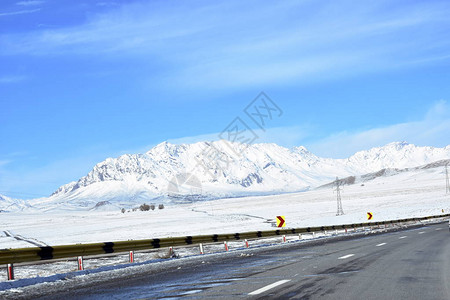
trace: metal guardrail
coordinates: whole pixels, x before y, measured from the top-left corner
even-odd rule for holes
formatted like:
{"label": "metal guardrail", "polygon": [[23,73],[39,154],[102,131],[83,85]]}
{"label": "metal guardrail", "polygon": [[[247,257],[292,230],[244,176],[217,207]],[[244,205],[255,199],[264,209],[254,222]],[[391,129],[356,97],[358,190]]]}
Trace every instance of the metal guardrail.
{"label": "metal guardrail", "polygon": [[39,247],[8,249],[0,249],[0,264],[9,264],[27,262],[33,262],[47,260],[104,254],[117,253],[122,253],[130,251],[155,249],[160,248],[173,247],[204,243],[212,243],[237,240],[251,239],[284,235],[323,231],[330,230],[362,228],[362,227],[422,221],[432,219],[450,217],[450,214],[425,217],[394,220],[379,222],[373,222],[327,226],[298,228],[262,231],[258,231],[229,234],[204,235],[180,237],[153,239],[123,241],[96,243]]}

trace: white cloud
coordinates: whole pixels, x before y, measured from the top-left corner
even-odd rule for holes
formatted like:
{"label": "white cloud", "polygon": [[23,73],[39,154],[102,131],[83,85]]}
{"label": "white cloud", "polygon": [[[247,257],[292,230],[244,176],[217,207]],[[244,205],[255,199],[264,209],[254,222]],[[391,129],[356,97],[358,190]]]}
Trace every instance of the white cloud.
{"label": "white cloud", "polygon": [[[53,192],[61,186],[70,182],[76,180],[85,175],[99,162],[103,160],[108,156],[105,152],[99,153],[98,151],[91,153],[84,149],[84,155],[69,157],[53,161],[53,162],[30,168],[23,170],[22,161],[28,158],[22,157],[13,161],[7,161],[2,165],[0,160],[0,190],[4,195],[23,199],[49,196]],[[115,153],[110,156],[114,157]]]}
{"label": "white cloud", "polygon": [[16,5],[23,6],[34,6],[39,5],[45,3],[45,1],[35,0],[31,0],[27,1],[20,1],[16,3]]}
{"label": "white cloud", "polygon": [[32,9],[30,10],[23,10],[10,12],[0,13],[0,17],[7,16],[19,15],[24,14],[34,13],[40,11],[40,9]]}
{"label": "white cloud", "polygon": [[25,77],[23,76],[2,76],[4,77],[0,77],[0,84],[5,84],[21,82],[21,81],[25,80]]}
{"label": "white cloud", "polygon": [[[278,127],[268,128],[264,131],[260,129],[255,129],[251,130],[257,135],[257,137],[254,143],[275,143],[282,146],[289,147],[297,146],[300,141],[309,135],[309,131],[307,126],[291,126],[287,127]],[[199,142],[206,141],[216,141],[220,139],[220,133],[213,133],[209,134],[206,134],[195,136],[186,137],[171,139],[167,141],[174,144],[186,144]],[[151,147],[148,147],[146,151],[150,150]]]}
{"label": "white cloud", "polygon": [[[9,160],[0,160],[0,168],[6,165],[12,161]],[[1,173],[1,168],[0,171]]]}
{"label": "white cloud", "polygon": [[113,2],[109,1],[111,2],[97,2],[96,5],[101,7],[114,6],[119,5],[116,2],[112,1]]}
{"label": "white cloud", "polygon": [[310,151],[320,156],[339,158],[344,158],[349,156],[358,151],[380,146],[396,141],[405,141],[419,145],[428,146],[444,147],[450,144],[450,104],[442,100],[433,105],[424,116],[422,120],[411,122],[390,125],[385,127],[375,128],[363,131],[357,131],[353,132],[345,131],[333,134],[321,140],[310,143],[307,146]]}
{"label": "white cloud", "polygon": [[[229,1],[221,3],[212,2],[190,5],[180,2],[176,5],[160,5],[152,2],[134,3],[117,6],[99,14],[94,14],[83,24],[67,28],[49,29],[22,35],[4,35],[0,42],[0,52],[46,55],[51,54],[66,54],[88,55],[102,53],[113,59],[142,58],[142,68],[163,62],[164,69],[156,75],[153,68],[149,79],[157,86],[168,85],[196,89],[226,89],[271,84],[300,83],[354,75],[423,63],[433,63],[436,59],[449,60],[446,56],[439,55],[439,50],[448,46],[436,44],[446,36],[429,40],[429,36],[436,36],[435,27],[448,28],[448,7],[437,3],[416,4],[400,8],[380,2],[372,4],[342,1],[338,5],[333,2],[318,3],[291,1],[267,5],[253,2]],[[278,17],[299,14],[294,18]],[[409,38],[414,33],[414,39]]]}
{"label": "white cloud", "polygon": [[[253,143],[274,143],[286,147],[290,147],[304,145],[313,153],[322,157],[345,158],[350,156],[359,151],[385,145],[392,142],[399,141],[405,141],[423,146],[428,146],[443,147],[450,144],[450,104],[442,99],[430,107],[421,120],[396,124],[364,130],[345,131],[334,133],[322,139],[313,139],[317,130],[314,126],[307,124],[297,126],[279,127],[269,128],[265,131],[258,129],[253,130],[259,136]],[[219,140],[219,133],[206,134],[179,138],[169,139],[168,142],[176,144],[191,143],[206,141],[214,141]],[[123,151],[123,153],[144,153],[156,145],[152,144],[138,149]]]}

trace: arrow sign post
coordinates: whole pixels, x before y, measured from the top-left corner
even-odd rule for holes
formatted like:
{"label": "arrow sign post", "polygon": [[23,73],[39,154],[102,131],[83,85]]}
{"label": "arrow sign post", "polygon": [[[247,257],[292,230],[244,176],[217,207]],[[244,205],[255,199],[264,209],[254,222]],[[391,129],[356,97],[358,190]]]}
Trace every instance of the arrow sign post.
{"label": "arrow sign post", "polygon": [[373,216],[374,215],[370,212],[367,212],[367,218],[368,220],[372,220]]}
{"label": "arrow sign post", "polygon": [[283,216],[277,216],[276,219],[277,223],[277,227],[285,227],[285,217]]}

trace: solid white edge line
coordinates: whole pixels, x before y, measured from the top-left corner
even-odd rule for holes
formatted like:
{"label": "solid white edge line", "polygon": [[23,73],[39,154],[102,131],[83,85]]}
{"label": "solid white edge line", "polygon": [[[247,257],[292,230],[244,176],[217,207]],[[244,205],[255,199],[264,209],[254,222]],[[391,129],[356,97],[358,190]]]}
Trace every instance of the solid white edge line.
{"label": "solid white edge line", "polygon": [[356,254],[350,254],[337,258],[340,259],[345,259],[353,256]]}
{"label": "solid white edge line", "polygon": [[381,246],[386,245],[386,243],[381,243],[377,245],[376,246],[376,247],[380,247]]}
{"label": "solid white edge line", "polygon": [[267,291],[273,288],[288,282],[292,280],[281,280],[276,282],[259,289],[252,292],[247,295],[257,295]]}

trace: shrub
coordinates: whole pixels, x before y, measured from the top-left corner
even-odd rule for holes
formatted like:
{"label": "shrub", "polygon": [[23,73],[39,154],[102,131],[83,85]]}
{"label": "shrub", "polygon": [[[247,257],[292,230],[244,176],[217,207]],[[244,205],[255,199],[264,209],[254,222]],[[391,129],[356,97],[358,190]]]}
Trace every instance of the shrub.
{"label": "shrub", "polygon": [[163,204],[159,204],[158,209],[164,209],[164,205]]}
{"label": "shrub", "polygon": [[153,204],[151,204],[150,207],[151,210],[155,210],[155,205]]}
{"label": "shrub", "polygon": [[123,208],[121,210],[122,213],[125,213],[126,210]]}
{"label": "shrub", "polygon": [[150,210],[150,206],[144,203],[145,204],[143,204],[138,208],[142,211],[148,211]]}

